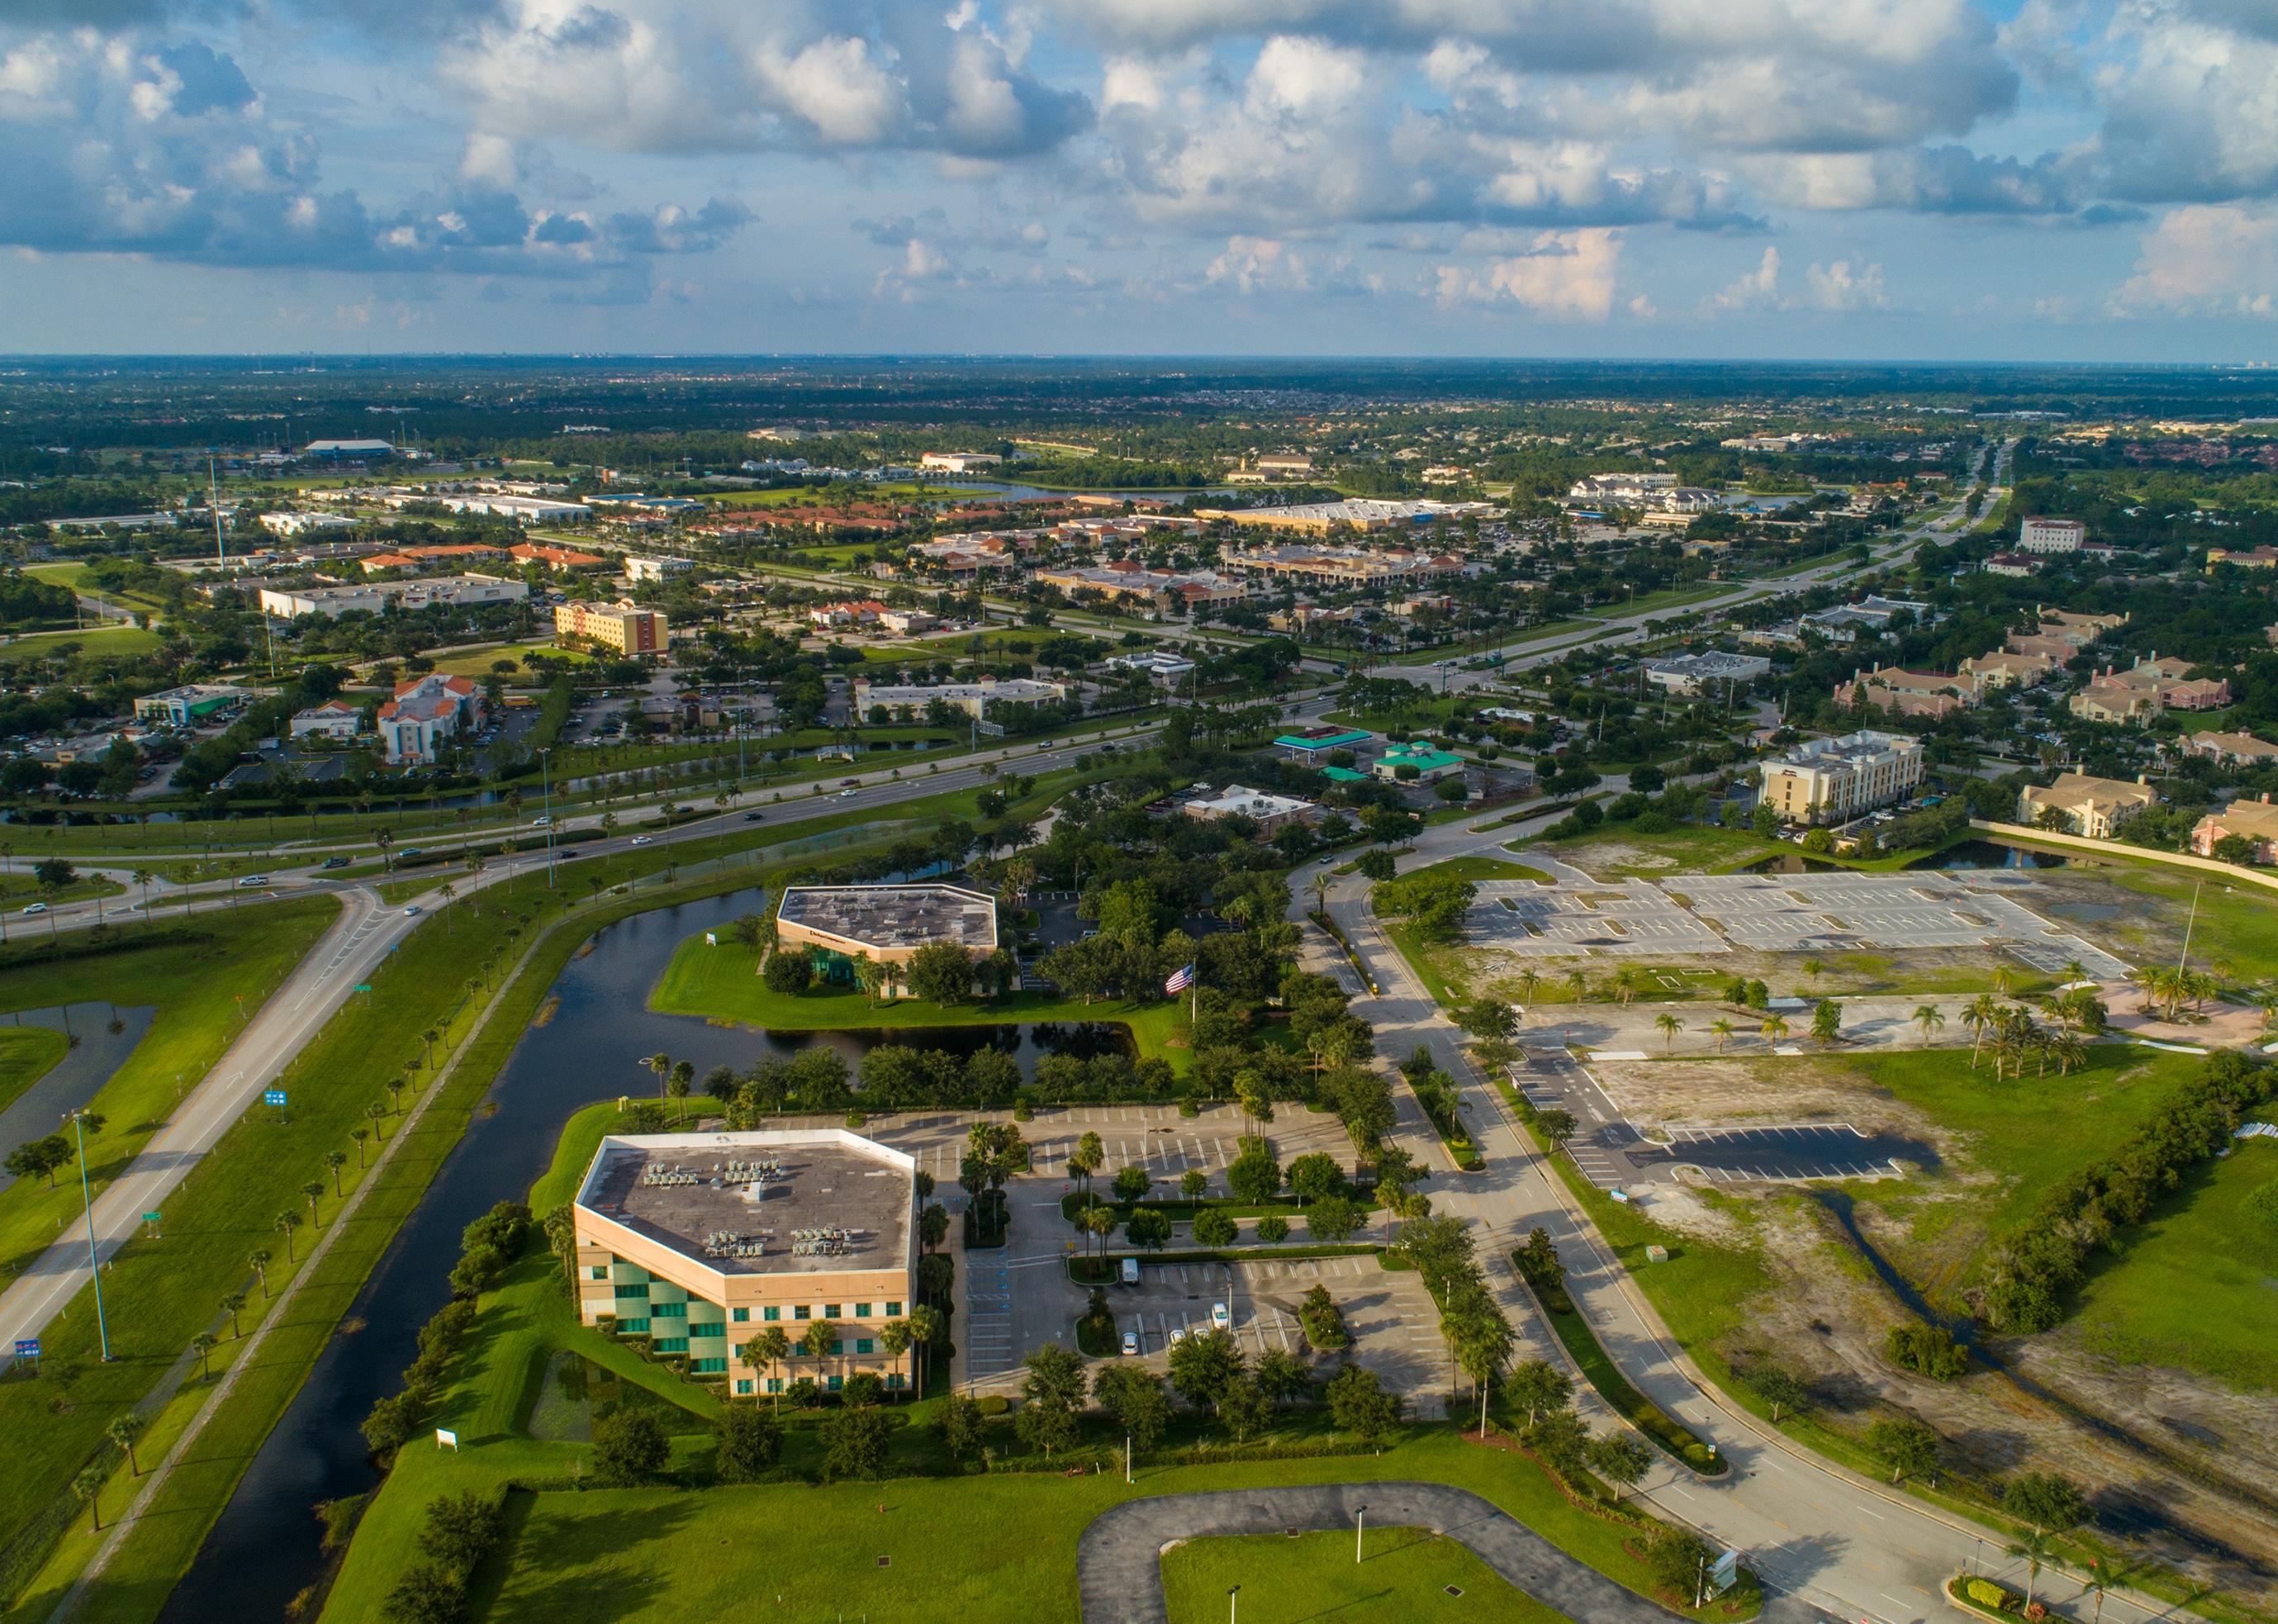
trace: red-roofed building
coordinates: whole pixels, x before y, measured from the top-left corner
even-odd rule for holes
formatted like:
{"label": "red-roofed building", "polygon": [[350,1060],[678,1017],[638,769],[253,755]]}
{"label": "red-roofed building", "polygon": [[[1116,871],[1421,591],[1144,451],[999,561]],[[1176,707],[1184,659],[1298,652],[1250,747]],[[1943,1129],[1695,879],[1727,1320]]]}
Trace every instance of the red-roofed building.
{"label": "red-roofed building", "polygon": [[574,573],[608,567],[608,559],[568,548],[532,543],[520,543],[510,548],[510,555],[518,563],[536,563],[557,573]]}
{"label": "red-roofed building", "polygon": [[463,677],[431,674],[397,684],[394,697],[379,708],[377,726],[389,762],[401,766],[432,763],[440,742],[462,730],[479,726],[484,716],[484,701],[473,680]]}
{"label": "red-roofed building", "polygon": [[811,607],[807,613],[810,620],[819,626],[874,625],[888,612],[886,604],[875,600],[845,601]]}

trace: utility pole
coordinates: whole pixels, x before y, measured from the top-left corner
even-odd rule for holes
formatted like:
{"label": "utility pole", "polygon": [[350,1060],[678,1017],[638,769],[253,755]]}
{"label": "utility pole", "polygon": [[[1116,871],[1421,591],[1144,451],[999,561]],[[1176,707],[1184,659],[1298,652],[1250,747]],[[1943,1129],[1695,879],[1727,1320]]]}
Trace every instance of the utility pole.
{"label": "utility pole", "polygon": [[210,453],[209,461],[210,480],[210,508],[212,513],[217,547],[217,567],[226,568],[226,550],[218,496],[218,481],[214,457]]}
{"label": "utility pole", "polygon": [[550,808],[550,746],[540,749],[541,763],[542,801],[547,830],[546,843],[548,888],[553,889],[555,882],[554,861],[554,834]]}
{"label": "utility pole", "polygon": [[84,1108],[67,1114],[74,1130],[81,1174],[83,1209],[88,1228],[90,1268],[98,1326],[100,1356],[103,1362],[111,1362],[112,1357],[108,1347],[107,1325],[101,1289],[100,1265],[91,1207],[91,1190],[84,1145]]}

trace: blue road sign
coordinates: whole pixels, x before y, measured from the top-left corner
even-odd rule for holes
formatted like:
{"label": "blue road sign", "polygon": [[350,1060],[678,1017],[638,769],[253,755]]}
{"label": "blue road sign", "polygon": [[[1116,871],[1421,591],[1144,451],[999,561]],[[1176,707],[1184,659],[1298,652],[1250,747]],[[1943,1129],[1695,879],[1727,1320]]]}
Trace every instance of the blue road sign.
{"label": "blue road sign", "polygon": [[268,1090],[264,1092],[264,1104],[271,1107],[282,1107],[287,1105],[287,1092],[282,1090]]}
{"label": "blue road sign", "polygon": [[41,1342],[36,1338],[21,1338],[14,1341],[14,1355],[19,1359],[37,1359],[41,1352]]}

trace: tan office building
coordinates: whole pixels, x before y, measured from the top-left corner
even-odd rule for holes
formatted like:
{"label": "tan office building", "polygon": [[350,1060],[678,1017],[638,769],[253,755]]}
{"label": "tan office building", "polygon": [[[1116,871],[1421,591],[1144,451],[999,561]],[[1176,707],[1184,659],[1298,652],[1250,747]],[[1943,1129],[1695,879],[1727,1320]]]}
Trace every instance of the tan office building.
{"label": "tan office building", "polygon": [[1785,822],[1838,823],[1905,799],[1923,779],[1923,747],[1919,740],[1905,735],[1873,731],[1863,731],[1835,738],[1807,742],[1761,764],[1761,803],[1771,806]]}
{"label": "tan office building", "polygon": [[624,656],[664,652],[669,641],[669,624],[665,615],[622,601],[609,605],[569,601],[554,607],[556,637],[565,640],[610,649]]}
{"label": "tan office building", "polygon": [[2019,823],[2038,827],[2045,814],[2053,810],[2062,817],[2065,831],[2088,839],[2111,839],[2121,824],[2158,801],[2156,793],[2146,784],[2065,771],[2048,786],[2029,785],[2021,792],[2016,816]]}
{"label": "tan office building", "polygon": [[[691,1375],[724,1379],[732,1396],[779,1395],[802,1376],[833,1392],[853,1373],[872,1372],[894,1391],[910,1388],[913,1353],[888,1354],[883,1328],[906,1318],[914,1299],[917,1239],[915,1163],[912,1157],[839,1128],[606,1137],[600,1144],[573,1206],[581,1321],[650,1338],[653,1352],[686,1358]],[[745,1360],[741,1349],[778,1327],[792,1346],[785,1358],[760,1364]],[[806,1341],[822,1321],[834,1328],[826,1345],[810,1351]]]}
{"label": "tan office building", "polygon": [[824,979],[850,979],[852,961],[860,955],[884,963],[906,964],[921,946],[936,941],[955,941],[977,960],[993,953],[998,946],[995,900],[985,893],[944,884],[791,887],[784,892],[777,915],[778,948],[809,948]]}

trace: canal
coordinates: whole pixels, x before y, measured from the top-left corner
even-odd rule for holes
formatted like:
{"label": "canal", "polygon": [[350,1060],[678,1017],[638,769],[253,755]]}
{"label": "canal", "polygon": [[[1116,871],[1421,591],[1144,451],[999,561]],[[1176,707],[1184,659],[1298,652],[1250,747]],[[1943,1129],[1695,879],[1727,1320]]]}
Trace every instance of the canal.
{"label": "canal", "polygon": [[699,1078],[717,1064],[744,1069],[762,1055],[825,1044],[854,1060],[881,1040],[967,1053],[989,1043],[1013,1052],[1026,1076],[1040,1053],[1064,1046],[1098,1047],[1103,1034],[1082,1027],[975,1026],[883,1031],[764,1032],[649,1011],[646,997],[681,941],[764,907],[764,892],[755,889],[638,915],[606,928],[555,979],[551,1019],[527,1030],[426,1194],[389,1247],[285,1414],[261,1447],[202,1550],[160,1616],[164,1624],[283,1620],[294,1597],[317,1579],[324,1561],[315,1506],[378,1485],[358,1427],[377,1401],[398,1390],[401,1374],[416,1358],[417,1329],[445,1304],[463,1227],[501,1199],[520,1199],[549,1163],[562,1124],[578,1107],[625,1094],[654,1098],[657,1080],[639,1061],[660,1050],[693,1063]]}

